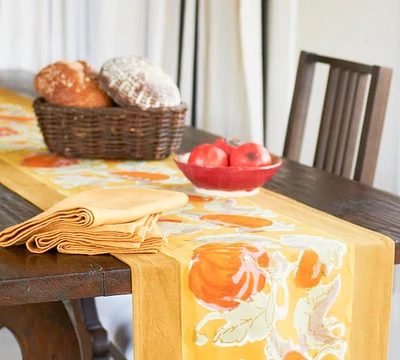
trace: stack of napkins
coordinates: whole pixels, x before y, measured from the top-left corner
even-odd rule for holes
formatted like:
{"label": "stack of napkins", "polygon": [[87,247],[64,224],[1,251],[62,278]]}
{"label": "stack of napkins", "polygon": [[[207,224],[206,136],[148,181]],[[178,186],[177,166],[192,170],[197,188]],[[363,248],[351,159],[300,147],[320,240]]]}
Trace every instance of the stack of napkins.
{"label": "stack of napkins", "polygon": [[174,191],[136,188],[118,188],[114,189],[99,189],[91,190],[77,194],[63,200],[44,212],[22,223],[8,228],[0,232],[0,247],[25,244],[32,253],[43,253],[55,247],[61,253],[90,255],[110,253],[157,253],[166,243],[166,239],[158,227],[157,222],[162,212],[181,207],[187,203],[188,199],[186,194]]}

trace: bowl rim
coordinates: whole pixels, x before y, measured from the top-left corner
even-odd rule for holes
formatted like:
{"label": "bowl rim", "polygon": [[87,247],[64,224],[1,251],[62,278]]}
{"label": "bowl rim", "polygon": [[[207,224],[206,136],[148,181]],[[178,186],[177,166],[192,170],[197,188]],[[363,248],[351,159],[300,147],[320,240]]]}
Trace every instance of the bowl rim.
{"label": "bowl rim", "polygon": [[[283,163],[282,158],[272,154],[271,155],[273,162],[271,165],[269,165],[258,167],[240,167],[232,166],[220,167],[216,167],[204,165],[190,164],[187,162],[181,161],[180,158],[190,155],[191,152],[186,152],[181,154],[176,154],[173,159],[177,163],[182,164],[189,167],[202,169],[219,169],[225,171],[248,171],[253,172],[263,170],[272,170],[280,167]],[[274,158],[275,160],[277,162],[274,162]]]}

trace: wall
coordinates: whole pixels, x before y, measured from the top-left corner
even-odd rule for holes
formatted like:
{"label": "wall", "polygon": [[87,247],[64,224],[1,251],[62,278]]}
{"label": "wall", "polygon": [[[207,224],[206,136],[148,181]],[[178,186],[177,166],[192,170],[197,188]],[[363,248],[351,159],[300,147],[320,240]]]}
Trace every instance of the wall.
{"label": "wall", "polygon": [[[398,117],[400,110],[400,104],[397,100],[400,94],[400,2],[396,0],[354,0],[350,1],[342,0],[329,1],[325,0],[271,0],[271,12],[270,37],[271,45],[270,54],[269,109],[268,117],[271,149],[281,154],[282,150],[299,51],[304,50],[355,61],[391,67],[394,71],[390,96],[382,139],[377,171],[374,186],[392,192],[399,192],[399,173],[400,163],[398,139],[400,133]],[[318,112],[312,109],[306,136],[317,129]],[[301,158],[307,163],[311,161],[314,144],[308,141]],[[321,94],[325,90],[320,83],[316,92]]]}

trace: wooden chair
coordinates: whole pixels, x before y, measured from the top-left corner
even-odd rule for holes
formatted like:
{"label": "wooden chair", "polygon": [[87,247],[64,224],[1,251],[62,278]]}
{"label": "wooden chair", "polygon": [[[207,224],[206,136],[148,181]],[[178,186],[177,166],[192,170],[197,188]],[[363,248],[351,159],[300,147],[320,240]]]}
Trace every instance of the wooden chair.
{"label": "wooden chair", "polygon": [[370,78],[367,100],[364,114],[356,164],[353,179],[361,182],[372,185],[374,178],[379,149],[392,75],[392,70],[388,68],[367,65],[318,55],[302,51],[300,55],[295,86],[284,148],[283,156],[295,161],[299,160],[306,121],[316,63],[324,63],[330,66],[326,91],[314,161],[315,167],[349,178],[352,171],[355,154],[357,135],[361,120],[367,85],[367,79]]}

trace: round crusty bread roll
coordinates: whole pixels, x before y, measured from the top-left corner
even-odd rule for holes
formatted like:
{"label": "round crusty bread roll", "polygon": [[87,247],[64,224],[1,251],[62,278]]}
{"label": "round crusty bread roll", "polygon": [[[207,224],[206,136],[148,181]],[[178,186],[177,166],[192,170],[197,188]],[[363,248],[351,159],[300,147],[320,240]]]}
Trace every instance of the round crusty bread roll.
{"label": "round crusty bread roll", "polygon": [[153,64],[146,58],[131,56],[133,57],[120,57],[111,59],[104,63],[100,71],[98,78],[101,88],[118,104],[122,106],[137,106],[143,109],[176,106],[181,104],[181,98],[179,90],[172,78],[161,68]]}
{"label": "round crusty bread roll", "polygon": [[77,61],[73,62],[65,61],[59,61],[49,65],[41,70],[36,76],[34,82],[34,86],[37,93],[51,103],[60,105],[87,108],[107,107],[112,105],[111,99],[101,90],[98,84],[96,72],[84,61]]}

